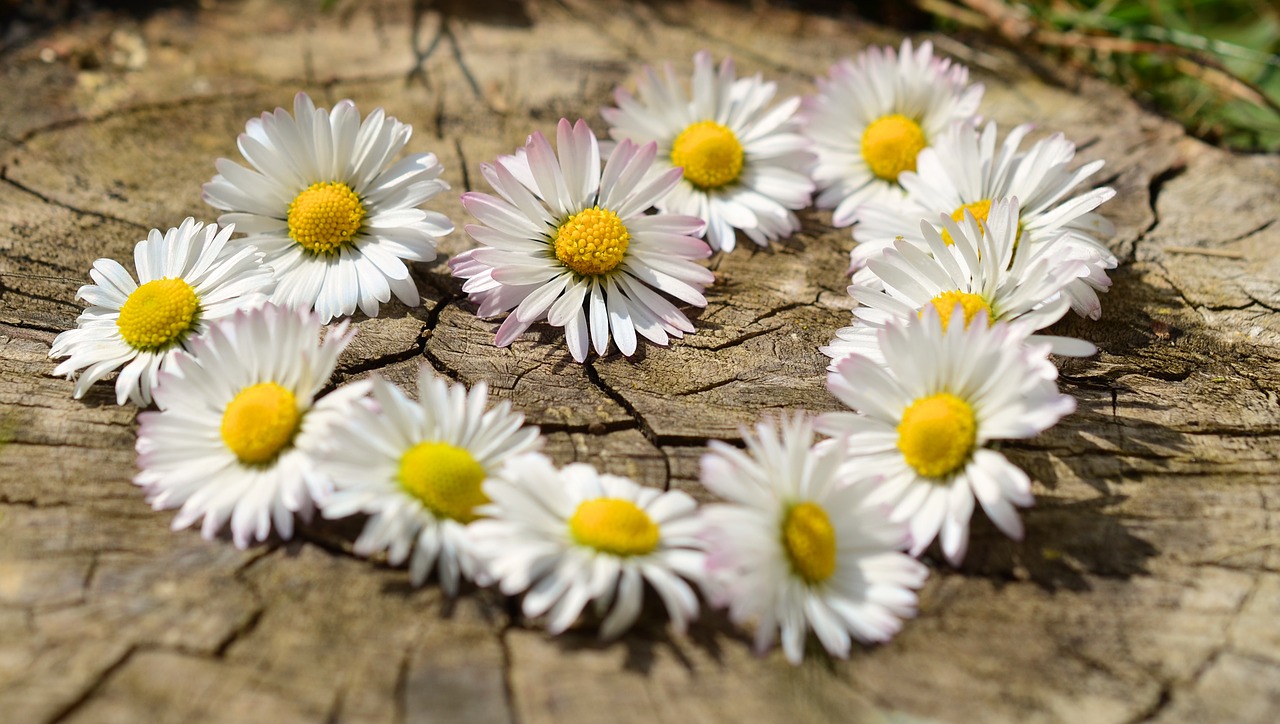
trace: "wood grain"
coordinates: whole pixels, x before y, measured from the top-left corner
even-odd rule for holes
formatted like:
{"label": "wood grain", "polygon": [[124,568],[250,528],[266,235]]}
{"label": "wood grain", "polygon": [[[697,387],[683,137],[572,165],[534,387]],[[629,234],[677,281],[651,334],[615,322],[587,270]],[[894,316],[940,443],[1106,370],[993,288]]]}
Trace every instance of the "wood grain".
{"label": "wood grain", "polygon": [[[701,47],[779,81],[783,95],[812,92],[812,78],[838,58],[898,37],[854,19],[728,2],[639,3],[570,0],[496,4],[345,2],[322,14],[316,2],[249,0],[154,11],[142,18],[99,16],[56,30],[0,57],[6,99],[0,110],[0,708],[7,721],[598,721],[840,720],[1045,721],[1267,721],[1280,704],[1280,529],[1274,509],[1280,505],[1280,254],[1280,158],[1232,155],[1196,142],[1112,88],[1083,79],[1069,89],[1034,78],[1006,51],[935,38],[988,86],[981,112],[1005,125],[1034,121],[1040,135],[1060,130],[1080,145],[1079,160],[1107,159],[1102,175],[1119,193],[1103,210],[1119,227],[1112,244],[1123,260],[1099,322],[1065,321],[1054,331],[1095,340],[1100,356],[1062,363],[1062,387],[1080,400],[1080,411],[1040,438],[1004,448],[1036,481],[1037,506],[1026,512],[1027,541],[1014,544],[980,519],[965,567],[953,571],[933,559],[919,617],[891,644],[832,663],[815,650],[795,669],[776,652],[759,659],[718,614],[705,615],[687,639],[671,639],[656,614],[615,645],[598,645],[589,627],[552,640],[489,591],[446,601],[434,586],[410,589],[405,572],[354,558],[348,550],[358,523],[310,524],[298,540],[242,550],[168,529],[171,514],[151,512],[132,484],[135,409],[117,407],[107,383],[75,402],[68,381],[50,377],[49,344],[81,311],[73,297],[96,257],[123,258],[150,227],[215,216],[199,199],[217,156],[232,156],[244,120],[305,90],[326,105],[349,96],[366,112],[379,105],[417,128],[410,150],[437,152],[456,192],[477,185],[478,165],[564,117],[584,117],[602,134],[599,108],[647,62],[670,61],[684,71]],[[558,334],[536,326],[507,350],[491,346],[496,323],[478,320],[442,261],[469,245],[460,231],[443,242],[441,262],[414,268],[425,305],[356,321],[358,340],[341,360],[339,381],[376,373],[410,386],[420,363],[467,383],[486,381],[548,432],[550,454],[699,495],[696,463],[708,439],[737,439],[739,425],[792,409],[833,410],[818,349],[850,315],[843,274],[851,237],[812,210],[795,240],[711,259],[717,277],[693,335],[666,348],[573,364]],[[445,12],[456,41],[421,59]],[[456,193],[432,205],[465,224]]]}

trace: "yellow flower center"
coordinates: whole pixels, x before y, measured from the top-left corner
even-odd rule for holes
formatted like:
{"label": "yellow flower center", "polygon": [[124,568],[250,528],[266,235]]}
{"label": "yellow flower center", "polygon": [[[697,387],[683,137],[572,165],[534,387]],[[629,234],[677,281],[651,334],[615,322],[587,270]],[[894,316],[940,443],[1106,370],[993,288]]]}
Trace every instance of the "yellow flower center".
{"label": "yellow flower center", "polygon": [[[980,228],[984,234],[992,203],[990,199],[986,199],[975,202],[961,205],[951,215],[952,220],[959,224],[964,221],[966,211],[970,212],[981,225]],[[941,236],[944,242],[949,246],[954,244],[954,239],[944,227]]]}
{"label": "yellow flower center", "polygon": [[117,326],[123,340],[136,349],[143,351],[156,351],[166,348],[179,341],[180,337],[194,327],[200,310],[199,300],[190,284],[180,278],[165,278],[144,283],[132,292],[121,307]]}
{"label": "yellow flower center", "polygon": [[744,148],[731,129],[713,121],[705,120],[689,125],[673,142],[671,156],[672,166],[683,167],[684,178],[697,187],[703,189],[716,189],[732,183],[739,178],[744,162]]}
{"label": "yellow flower center", "polygon": [[900,114],[891,114],[879,118],[868,125],[864,131],[861,141],[862,156],[873,174],[884,180],[895,182],[903,171],[915,171],[917,156],[926,146],[927,142],[923,131],[917,122]]}
{"label": "yellow flower center", "polygon": [[[947,329],[952,315],[957,304],[962,306],[964,317],[964,321],[966,328],[979,311],[985,311],[987,315],[988,325],[994,323],[994,314],[989,304],[980,295],[948,289],[935,297],[929,302],[938,311],[943,329]],[[918,314],[923,315],[923,310]]]}
{"label": "yellow flower center", "polygon": [[581,545],[618,556],[646,555],[657,548],[661,531],[647,513],[630,501],[612,498],[601,498],[582,502],[569,521],[569,530],[574,540]]}
{"label": "yellow flower center", "polygon": [[930,478],[942,478],[961,468],[970,457],[976,442],[977,423],[972,407],[965,401],[949,393],[940,393],[915,400],[903,413],[897,429],[899,435],[898,446],[908,464],[922,476]]}
{"label": "yellow flower center", "polygon": [[289,206],[287,219],[290,237],[307,250],[316,254],[335,254],[352,241],[359,230],[367,212],[358,195],[346,183],[334,182],[314,183],[299,194]]}
{"label": "yellow flower center", "polygon": [[558,260],[577,273],[590,276],[610,272],[622,262],[629,246],[630,234],[618,215],[611,210],[594,207],[579,212],[569,217],[557,230],[554,241],[555,254]]}
{"label": "yellow flower center", "polygon": [[804,502],[792,506],[787,513],[783,525],[783,545],[794,571],[809,584],[821,583],[833,575],[836,565],[836,537],[834,529],[827,514],[823,508],[813,502]]}
{"label": "yellow flower center", "polygon": [[443,442],[430,441],[420,443],[403,454],[399,466],[399,481],[402,487],[437,517],[451,519],[465,524],[477,519],[473,509],[490,501],[481,488],[487,474],[484,469],[467,450]]}
{"label": "yellow flower center", "polygon": [[291,444],[300,424],[301,416],[294,393],[274,382],[265,382],[252,385],[241,390],[225,408],[221,425],[221,434],[223,441],[242,463],[249,465],[262,465],[272,461]]}

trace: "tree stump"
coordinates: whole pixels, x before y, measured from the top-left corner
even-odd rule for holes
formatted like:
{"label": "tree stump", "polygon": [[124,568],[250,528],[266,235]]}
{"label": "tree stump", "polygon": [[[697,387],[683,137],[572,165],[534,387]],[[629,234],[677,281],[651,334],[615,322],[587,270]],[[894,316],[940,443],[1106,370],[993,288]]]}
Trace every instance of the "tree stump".
{"label": "tree stump", "polygon": [[[584,117],[603,135],[599,109],[647,63],[670,62],[685,71],[699,48],[778,81],[783,95],[805,93],[834,60],[899,37],[855,19],[726,2],[346,2],[322,13],[316,0],[248,0],[154,9],[144,17],[90,17],[0,55],[0,438],[0,709],[7,721],[692,721],[879,720],[1268,721],[1280,704],[1280,522],[1280,411],[1275,390],[1280,379],[1280,157],[1235,155],[1203,144],[1098,81],[1049,84],[1008,51],[932,38],[987,85],[981,113],[1007,126],[1034,121],[1040,134],[1062,131],[1080,146],[1079,161],[1105,158],[1104,179],[1119,195],[1101,209],[1119,228],[1110,243],[1122,260],[1100,322],[1064,321],[1054,331],[1096,341],[1100,356],[1062,362],[1062,389],[1078,398],[1080,410],[1041,437],[1002,448],[1037,481],[1024,543],[1007,540],[978,514],[966,564],[954,571],[933,556],[919,616],[888,646],[856,649],[849,661],[826,660],[814,646],[801,667],[751,653],[748,637],[706,612],[686,639],[672,638],[655,611],[619,642],[601,645],[589,626],[552,639],[492,592],[472,590],[449,602],[435,585],[412,589],[405,572],[349,554],[358,524],[310,524],[296,540],[240,549],[169,528],[173,513],[152,513],[132,483],[136,408],[116,406],[109,383],[74,401],[70,382],[51,376],[50,343],[82,310],[74,295],[96,257],[126,258],[149,229],[217,215],[199,199],[217,156],[236,158],[235,139],[247,119],[306,90],[324,106],[351,97],[365,113],[379,105],[417,129],[409,150],[437,153],[455,192],[482,187],[477,164],[513,150],[534,130],[551,131],[559,117]],[[471,244],[460,230],[443,241],[439,262],[414,268],[424,304],[354,321],[360,333],[341,361],[336,383],[377,373],[410,388],[421,363],[470,384],[484,380],[543,429],[556,462],[584,461],[650,485],[680,487],[703,499],[696,467],[708,439],[734,440],[762,415],[837,409],[824,387],[826,359],[816,350],[850,319],[844,272],[852,239],[823,212],[805,211],[802,233],[769,249],[743,248],[710,260],[716,277],[694,334],[670,346],[572,363],[559,334],[537,325],[507,350],[491,345],[497,323],[478,320],[442,261]],[[430,203],[462,225],[469,220],[453,192]]]}

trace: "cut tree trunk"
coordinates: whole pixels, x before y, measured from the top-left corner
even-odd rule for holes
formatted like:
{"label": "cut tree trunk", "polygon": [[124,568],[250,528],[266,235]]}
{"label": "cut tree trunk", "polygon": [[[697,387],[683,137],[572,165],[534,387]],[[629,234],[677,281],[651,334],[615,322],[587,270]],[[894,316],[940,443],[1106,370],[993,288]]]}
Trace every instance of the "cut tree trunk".
{"label": "cut tree trunk", "polygon": [[[978,514],[966,564],[953,571],[932,554],[919,614],[892,643],[831,662],[814,646],[801,667],[751,653],[749,638],[709,612],[685,639],[671,637],[656,610],[618,643],[599,644],[590,626],[553,639],[492,592],[471,591],[450,603],[434,584],[413,590],[405,572],[349,553],[358,524],[310,524],[296,540],[240,549],[169,528],[172,512],[153,513],[132,484],[136,409],[117,406],[106,382],[78,402],[47,356],[54,334],[73,326],[82,305],[73,298],[96,257],[124,260],[149,229],[217,216],[199,197],[218,157],[238,158],[234,140],[247,119],[307,91],[325,106],[349,97],[366,113],[378,105],[416,128],[409,150],[436,152],[455,191],[483,187],[477,164],[513,150],[535,129],[550,133],[559,117],[584,117],[603,135],[599,109],[647,63],[671,62],[684,73],[699,48],[779,82],[781,95],[808,93],[833,61],[899,37],[858,21],[749,4],[554,1],[461,3],[347,2],[321,13],[318,1],[256,1],[152,9],[144,18],[91,17],[20,44],[0,56],[0,622],[0,710],[7,721],[775,721],[874,720],[1269,721],[1280,706],[1280,523],[1280,411],[1275,390],[1280,379],[1280,157],[1234,155],[1200,143],[1102,83],[1048,84],[1007,51],[932,38],[987,85],[981,113],[1006,127],[1032,121],[1041,136],[1062,130],[1119,193],[1102,210],[1119,228],[1110,243],[1122,260],[1099,322],[1067,320],[1054,331],[1096,341],[1100,356],[1062,363],[1062,389],[1079,399],[1079,410],[1041,437],[1002,448],[1037,481],[1025,542],[1007,540]],[[762,415],[837,409],[824,387],[825,358],[816,350],[851,319],[844,271],[852,238],[823,212],[806,211],[797,237],[761,250],[748,241],[709,262],[717,275],[693,335],[663,348],[572,363],[559,332],[536,326],[506,350],[492,346],[496,322],[479,320],[442,261],[471,244],[460,230],[442,242],[440,262],[414,268],[424,305],[357,319],[358,338],[341,359],[338,383],[376,373],[411,388],[420,364],[467,383],[486,381],[548,434],[550,455],[708,498],[697,483],[697,463],[709,439],[734,440]],[[455,192],[429,205],[467,224]]]}

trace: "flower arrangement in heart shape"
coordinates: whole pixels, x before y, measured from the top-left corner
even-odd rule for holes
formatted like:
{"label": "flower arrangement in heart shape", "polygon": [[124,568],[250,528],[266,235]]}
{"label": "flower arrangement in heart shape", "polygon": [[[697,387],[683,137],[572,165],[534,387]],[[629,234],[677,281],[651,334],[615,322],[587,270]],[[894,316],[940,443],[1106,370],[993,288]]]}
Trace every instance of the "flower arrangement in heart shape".
{"label": "flower arrangement in heart shape", "polygon": [[962,66],[935,56],[930,43],[873,49],[832,66],[812,96],[773,102],[779,85],[698,52],[687,86],[672,68],[648,69],[603,112],[612,141],[603,144],[585,121],[559,120],[552,140],[535,130],[515,152],[479,166],[492,191],[461,194],[473,246],[447,261],[455,283],[481,318],[502,317],[493,341],[514,358],[548,328],[562,331],[569,358],[590,368],[589,354],[637,356],[640,338],[663,348],[694,332],[717,278],[703,263],[714,251],[733,251],[739,231],[761,247],[787,242],[814,194],[838,227],[852,225],[852,319],[821,352],[831,357],[826,386],[847,411],[773,417],[740,432],[744,447],[712,440],[694,492],[653,487],[577,462],[560,467],[539,451],[545,439],[507,399],[491,404],[488,385],[448,381],[420,362],[415,398],[384,378],[333,381],[352,336],[346,315],[376,316],[393,297],[409,307],[421,302],[415,262],[430,262],[454,221],[422,206],[449,188],[445,169],[431,152],[409,153],[410,127],[378,109],[363,118],[350,100],[325,110],[300,93],[292,106],[249,120],[236,145],[251,168],[220,158],[203,198],[223,214],[209,226],[191,219],[136,244],[133,276],[117,260],[98,259],[78,295],[91,306],[50,347],[78,397],[116,370],[116,403],[158,408],[139,413],[137,483],[155,509],[176,509],[175,530],[198,525],[210,539],[228,529],[236,546],[293,536],[297,520],[366,516],[351,551],[408,571],[414,586],[434,578],[450,597],[472,586],[493,586],[554,634],[596,624],[604,640],[625,634],[656,597],[675,632],[683,633],[705,605],[727,608],[730,621],[751,629],[761,653],[780,640],[785,658],[799,665],[810,632],[831,656],[847,657],[855,644],[888,642],[914,614],[929,569],[918,560],[936,541],[945,561],[962,566],[976,508],[1012,539],[1024,534],[1017,509],[1033,503],[1032,480],[997,449],[998,441],[1033,438],[1074,410],[1075,400],[1059,392],[1051,353],[1086,356],[1097,350],[1086,341],[1041,333],[1070,310],[1096,320],[1116,259],[1105,243],[1114,229],[1097,210],[1115,191],[1083,186],[1103,162],[1074,165],[1075,146],[1058,134],[1022,147],[1031,128],[1014,127],[997,148],[997,126],[974,118],[982,92]]}

